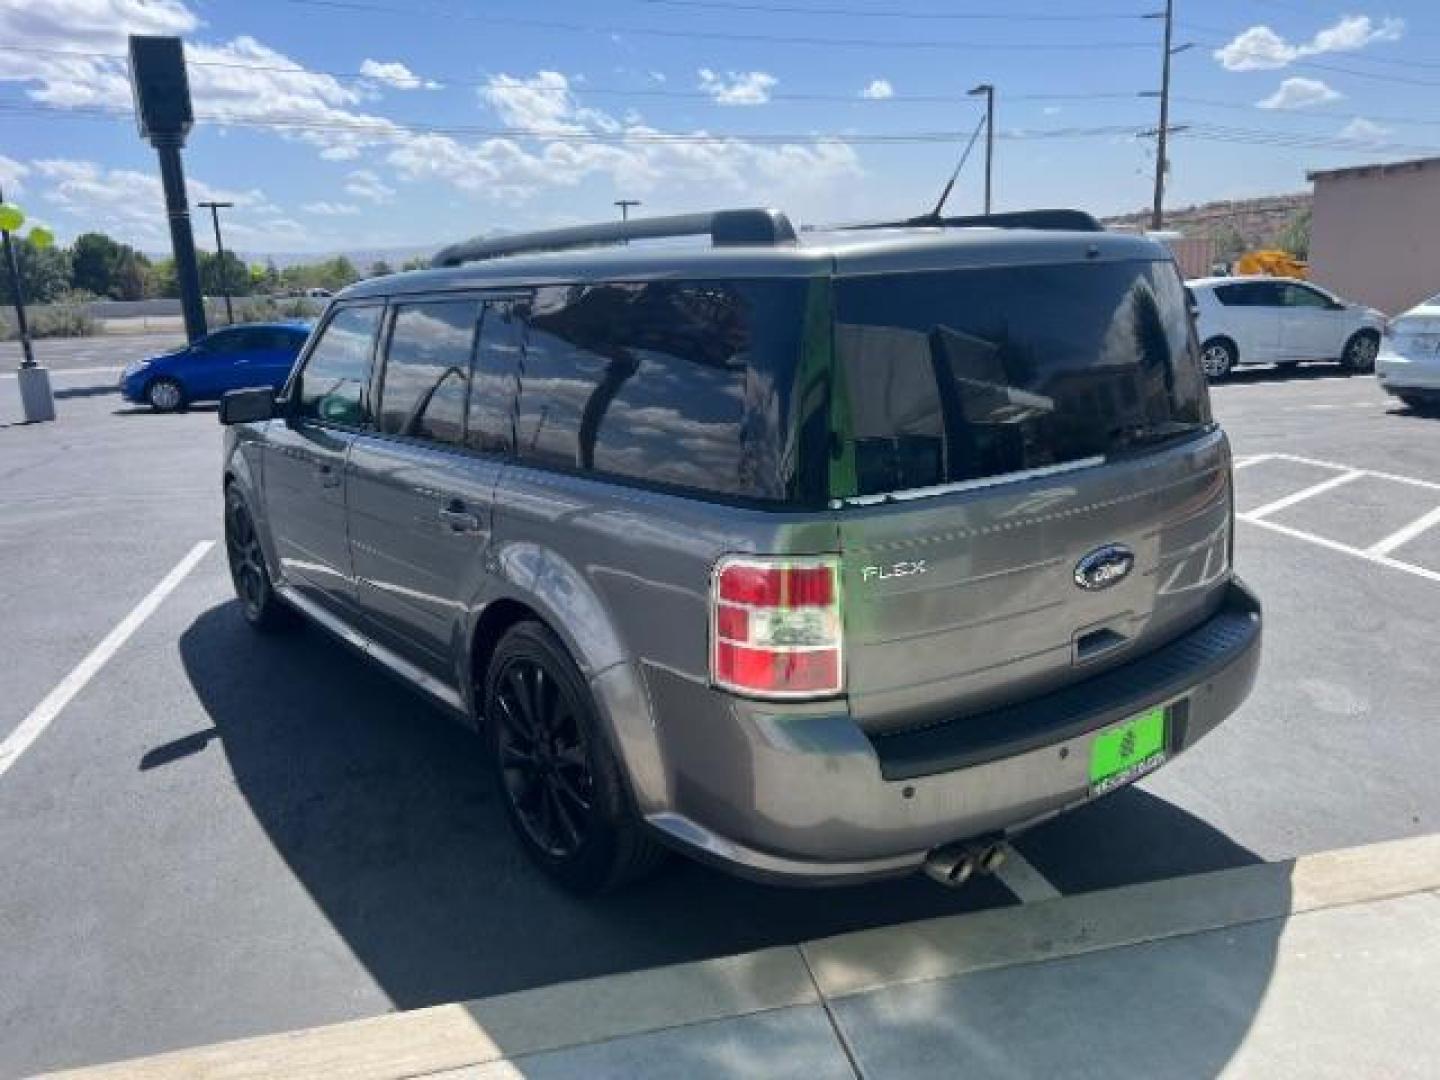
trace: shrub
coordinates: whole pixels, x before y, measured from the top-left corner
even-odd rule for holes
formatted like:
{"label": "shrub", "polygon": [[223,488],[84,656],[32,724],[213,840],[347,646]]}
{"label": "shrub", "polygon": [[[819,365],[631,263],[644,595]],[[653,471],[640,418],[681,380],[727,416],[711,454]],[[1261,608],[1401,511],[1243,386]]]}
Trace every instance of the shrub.
{"label": "shrub", "polygon": [[[65,305],[46,305],[26,308],[28,327],[32,338],[70,337],[88,336],[97,332],[96,324],[80,307]],[[14,340],[18,338],[13,311],[7,310],[0,314],[0,340]]]}

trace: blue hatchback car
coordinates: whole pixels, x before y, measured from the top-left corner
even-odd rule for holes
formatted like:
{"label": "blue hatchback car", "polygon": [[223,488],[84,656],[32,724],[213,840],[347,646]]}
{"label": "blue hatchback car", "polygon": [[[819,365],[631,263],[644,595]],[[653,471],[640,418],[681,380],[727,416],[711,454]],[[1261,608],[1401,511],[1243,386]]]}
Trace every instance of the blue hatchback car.
{"label": "blue hatchback car", "polygon": [[195,401],[217,400],[228,390],[269,386],[278,390],[283,385],[310,332],[310,324],[303,322],[250,323],[219,329],[184,348],[129,365],[121,374],[120,391],[125,401],[149,405],[157,411],[176,411]]}

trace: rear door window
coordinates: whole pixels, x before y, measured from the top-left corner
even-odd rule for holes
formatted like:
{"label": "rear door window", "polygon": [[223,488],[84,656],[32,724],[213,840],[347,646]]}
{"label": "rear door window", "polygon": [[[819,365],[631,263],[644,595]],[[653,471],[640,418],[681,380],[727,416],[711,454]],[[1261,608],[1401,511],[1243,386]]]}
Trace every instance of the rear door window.
{"label": "rear door window", "polygon": [[525,338],[525,327],[516,303],[510,300],[489,301],[485,304],[472,374],[466,441],[472,449],[490,453],[508,453],[514,444],[514,411],[516,386]]}
{"label": "rear door window", "polygon": [[990,477],[1099,457],[1185,434],[1209,422],[1209,412],[1181,282],[1168,262],[1125,262],[922,272],[841,279],[836,283],[836,446],[831,484],[834,495],[868,495]]}
{"label": "rear door window", "polygon": [[460,444],[463,440],[472,353],[480,311],[478,300],[448,300],[400,304],[395,306],[382,377],[377,423],[381,433],[425,438],[449,444]]}
{"label": "rear door window", "polygon": [[295,381],[292,391],[296,415],[300,418],[321,420],[351,426],[358,426],[366,421],[365,393],[369,378],[374,339],[383,309],[380,305],[341,307],[326,326]]}

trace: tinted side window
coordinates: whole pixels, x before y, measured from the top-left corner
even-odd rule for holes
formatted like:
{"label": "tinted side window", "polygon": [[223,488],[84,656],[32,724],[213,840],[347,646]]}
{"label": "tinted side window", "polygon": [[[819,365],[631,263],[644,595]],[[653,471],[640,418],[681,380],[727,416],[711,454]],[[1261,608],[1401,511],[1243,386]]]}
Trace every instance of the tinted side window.
{"label": "tinted side window", "polygon": [[373,341],[383,308],[378,305],[342,308],[326,326],[296,381],[293,393],[297,416],[354,426],[365,422],[365,388],[368,382]]}
{"label": "tinted side window", "polygon": [[396,310],[388,344],[379,401],[378,430],[388,434],[424,437],[455,444],[462,442],[473,338],[479,314],[478,301],[440,301],[400,305]]}
{"label": "tinted side window", "polygon": [[787,496],[782,428],[805,329],[805,281],[615,284],[539,289],[530,315],[517,414],[517,451],[523,460],[730,495],[772,500]]}
{"label": "tinted side window", "polygon": [[467,444],[475,449],[487,452],[508,452],[513,444],[513,416],[516,382],[524,346],[524,324],[515,304],[509,301],[488,302],[485,307],[473,370],[467,429]]}
{"label": "tinted side window", "polygon": [[250,342],[250,331],[242,330],[227,330],[213,333],[204,340],[202,351],[215,355],[232,353],[247,350],[253,347]]}
{"label": "tinted side window", "polygon": [[1302,286],[1288,285],[1284,287],[1285,305],[1294,308],[1326,309],[1330,308],[1330,301],[1324,296],[1314,290]]}
{"label": "tinted side window", "polygon": [[1223,306],[1237,307],[1254,306],[1254,295],[1250,285],[1243,284],[1236,284],[1216,286],[1213,291],[1216,298]]}

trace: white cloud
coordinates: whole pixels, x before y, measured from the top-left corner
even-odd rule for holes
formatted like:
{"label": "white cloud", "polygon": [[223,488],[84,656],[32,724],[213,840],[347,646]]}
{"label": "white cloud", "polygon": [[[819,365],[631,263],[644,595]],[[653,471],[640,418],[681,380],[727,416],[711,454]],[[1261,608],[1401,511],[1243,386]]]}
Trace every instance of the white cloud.
{"label": "white cloud", "polygon": [[[31,173],[42,190],[41,197],[59,213],[73,219],[81,231],[93,229],[108,232],[144,246],[168,247],[168,231],[162,187],[156,174],[127,169],[108,169],[92,161],[66,158],[34,160]],[[259,189],[227,189],[193,178],[187,184],[191,204],[207,200],[232,202],[235,208],[226,214],[225,231],[242,245],[291,244],[305,239],[308,231],[290,219]],[[196,234],[204,241],[203,231]]]}
{"label": "white cloud", "polygon": [[383,182],[379,175],[368,169],[360,169],[351,172],[348,176],[344,189],[347,194],[378,204],[390,202],[396,193],[395,189]]}
{"label": "white cloud", "polygon": [[1363,143],[1380,143],[1393,134],[1393,130],[1364,118],[1358,117],[1348,123],[1339,133],[1339,137],[1345,139]]}
{"label": "white cloud", "polygon": [[322,200],[302,204],[301,210],[308,213],[323,216],[350,216],[357,215],[361,212],[359,207],[353,204],[334,202]]}
{"label": "white cloud", "polygon": [[1292,43],[1266,25],[1257,25],[1246,29],[1224,46],[1214,51],[1213,56],[1229,71],[1265,70],[1282,68],[1304,57],[1329,53],[1357,51],[1375,43],[1396,41],[1404,34],[1405,26],[1404,19],[1384,18],[1377,23],[1368,16],[1347,15],[1340,18],[1335,24],[1320,31],[1307,43]]}
{"label": "white cloud", "polygon": [[11,199],[23,191],[24,187],[22,180],[30,171],[28,166],[19,161],[0,154],[0,188],[4,189],[6,199]]}
{"label": "white cloud", "polygon": [[362,75],[397,89],[407,90],[420,89],[440,89],[442,84],[433,80],[423,79],[412,71],[402,62],[382,62],[367,58],[361,63],[360,71]]}
{"label": "white cloud", "polygon": [[1340,99],[1344,96],[1320,80],[1301,77],[1291,77],[1285,79],[1274,93],[1256,103],[1260,108],[1278,110],[1299,109],[1327,103]]}
{"label": "white cloud", "polygon": [[722,75],[709,68],[698,69],[699,88],[708,93],[718,105],[749,106],[762,105],[770,101],[771,91],[779,82],[775,76],[760,71],[738,72],[731,71]]}
{"label": "white cloud", "polygon": [[861,96],[866,99],[881,100],[892,98],[894,94],[893,86],[888,80],[880,78],[872,80],[863,90]]}
{"label": "white cloud", "polygon": [[541,72],[530,78],[495,76],[481,94],[510,126],[525,132],[543,132],[542,138],[493,137],[469,143],[440,134],[414,134],[390,151],[385,160],[405,178],[441,180],[461,190],[498,201],[523,200],[546,188],[573,187],[597,177],[607,177],[618,190],[649,195],[669,189],[681,195],[694,186],[777,205],[854,187],[846,182],[862,174],[858,158],[852,146],[834,138],[782,145],[755,144],[738,138],[710,138],[705,130],[684,133],[666,132],[647,124],[631,110],[622,119],[578,104],[569,80],[557,72]]}

